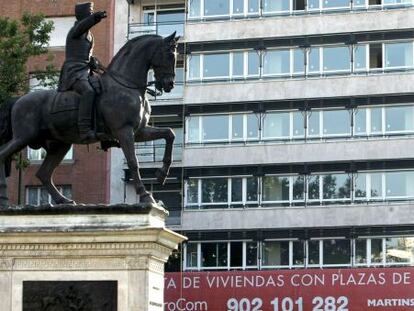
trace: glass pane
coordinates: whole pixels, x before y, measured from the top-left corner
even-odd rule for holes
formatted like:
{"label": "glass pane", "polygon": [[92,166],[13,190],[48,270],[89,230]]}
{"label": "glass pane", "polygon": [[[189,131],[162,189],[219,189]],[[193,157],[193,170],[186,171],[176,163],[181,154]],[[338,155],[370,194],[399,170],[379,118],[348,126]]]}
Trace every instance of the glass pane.
{"label": "glass pane", "polygon": [[299,74],[303,74],[304,72],[304,65],[305,67],[304,60],[304,50],[302,49],[294,49],[293,52],[293,72]]}
{"label": "glass pane", "polygon": [[231,187],[232,185],[231,191],[232,195],[231,200],[233,202],[242,202],[242,178],[232,178],[231,181]]}
{"label": "glass pane", "polygon": [[371,263],[382,263],[383,259],[383,246],[382,239],[371,239]]}
{"label": "glass pane", "polygon": [[319,9],[319,0],[308,0],[308,10],[312,10]]}
{"label": "glass pane", "polygon": [[357,135],[362,135],[366,134],[367,130],[366,129],[366,109],[360,108],[357,109],[354,115],[354,133]]}
{"label": "glass pane", "polygon": [[319,136],[320,134],[320,112],[318,111],[312,111],[308,117],[308,135],[311,136]]}
{"label": "glass pane", "polygon": [[331,239],[333,240],[323,240],[323,261],[324,265],[327,264],[351,264],[351,255],[350,240],[341,239],[341,240],[337,239],[337,240]]}
{"label": "glass pane", "polygon": [[228,53],[224,53],[222,54],[205,54],[204,57],[204,61],[203,76],[204,78],[221,77],[225,77],[229,76],[229,55]]}
{"label": "glass pane", "polygon": [[324,0],[322,3],[324,9],[334,8],[338,8],[349,7],[350,5],[350,0]]}
{"label": "glass pane", "polygon": [[258,253],[257,243],[255,242],[246,242],[246,266],[257,266],[257,251]]}
{"label": "glass pane", "polygon": [[243,242],[231,242],[230,245],[230,266],[233,267],[242,267],[243,265]]}
{"label": "glass pane", "polygon": [[202,128],[203,126],[202,137],[203,141],[216,140],[228,140],[229,122],[229,115],[218,115],[216,116],[204,116],[202,120]]}
{"label": "glass pane", "polygon": [[301,112],[293,112],[293,136],[296,137],[303,137],[304,135],[304,114]]}
{"label": "glass pane", "polygon": [[246,200],[248,202],[257,202],[258,198],[258,179],[255,177],[250,177],[246,179],[246,188],[247,193]]}
{"label": "glass pane", "polygon": [[191,204],[192,203],[197,204],[198,202],[198,180],[194,179],[190,179],[187,183],[187,203]]}
{"label": "glass pane", "polygon": [[247,138],[258,138],[259,128],[259,123],[258,118],[256,115],[252,114],[248,114],[247,117]]}
{"label": "glass pane", "polygon": [[334,110],[332,111],[322,111],[323,117],[323,135],[343,135],[350,136],[350,116],[348,110]]}
{"label": "glass pane", "polygon": [[311,240],[309,241],[308,242],[308,264],[313,265],[319,264],[320,262],[319,249],[320,251],[320,245],[319,241],[315,240]]}
{"label": "glass pane", "polygon": [[290,7],[290,0],[263,0],[263,8],[264,12],[278,12],[289,11]]}
{"label": "glass pane", "polygon": [[323,176],[323,198],[329,200],[331,199],[350,198],[350,177],[346,174],[332,174]]}
{"label": "glass pane", "polygon": [[233,53],[233,73],[232,71],[233,76],[243,76],[244,72],[244,53],[242,52],[236,52],[238,53]]}
{"label": "glass pane", "polygon": [[44,204],[48,204],[50,203],[49,198],[49,194],[46,189],[42,188],[41,187],[40,194],[40,205]]}
{"label": "glass pane", "polygon": [[290,130],[290,113],[269,113],[265,115],[264,122],[263,137],[268,138],[288,138]]}
{"label": "glass pane", "polygon": [[188,142],[199,142],[199,117],[190,117],[188,121],[188,127],[189,125],[188,134]]}
{"label": "glass pane", "polygon": [[[233,0],[233,14],[243,14],[244,12],[244,0]],[[206,0],[209,1],[211,0]]]}
{"label": "glass pane", "polygon": [[228,194],[227,192],[228,186],[227,178],[215,178],[211,179],[202,179],[202,203],[210,203],[227,202],[227,198]]}
{"label": "glass pane", "polygon": [[366,198],[367,194],[366,187],[366,182],[367,174],[363,173],[359,173],[355,175],[355,198]]}
{"label": "glass pane", "polygon": [[384,44],[385,48],[385,68],[400,67],[413,67],[413,42],[405,42],[403,43],[394,43]]}
{"label": "glass pane", "polygon": [[309,72],[312,73],[319,72],[320,70],[320,49],[318,48],[311,48],[309,54],[309,60],[308,64],[309,68]]}
{"label": "glass pane", "polygon": [[201,243],[201,253],[202,267],[223,267],[227,266],[227,243]]}
{"label": "glass pane", "polygon": [[288,50],[278,50],[276,51],[268,51],[264,56],[263,74],[290,74],[290,51]]}
{"label": "glass pane", "polygon": [[189,69],[188,67],[189,73],[189,79],[199,79],[200,77],[200,55],[190,55],[189,58]]}
{"label": "glass pane", "polygon": [[354,51],[354,69],[357,70],[366,70],[367,68],[366,56],[367,46],[366,44],[359,44],[355,46]]}
{"label": "glass pane", "polygon": [[414,263],[414,237],[401,237],[399,238],[386,238],[386,263]]}
{"label": "glass pane", "polygon": [[371,111],[371,133],[381,133],[382,131],[382,108],[372,108]]}
{"label": "glass pane", "polygon": [[[323,50],[323,68],[324,72],[331,71],[339,71],[350,70],[350,62],[349,47],[324,47]],[[336,3],[339,0],[335,0]]]}
{"label": "glass pane", "polygon": [[356,239],[355,242],[355,262],[358,264],[366,264],[367,262],[367,240],[365,239]]}
{"label": "glass pane", "polygon": [[187,267],[191,267],[196,268],[197,266],[197,243],[188,243],[186,248],[187,250],[186,259],[186,263]]}
{"label": "glass pane", "polygon": [[293,241],[292,244],[293,250],[292,248],[293,256],[293,265],[298,266],[304,265],[304,260],[305,256],[304,249],[304,242],[302,241]]}
{"label": "glass pane", "polygon": [[259,1],[257,0],[248,0],[248,13],[258,13],[259,9]]}
{"label": "glass pane", "polygon": [[401,172],[385,172],[386,184],[386,197],[403,197],[405,198],[414,196],[414,171],[403,171]]}
{"label": "glass pane", "polygon": [[259,73],[259,56],[257,52],[255,51],[249,51],[248,54],[248,75],[258,75]]}
{"label": "glass pane", "polygon": [[294,176],[292,177],[293,181],[293,200],[303,200],[304,198],[304,177],[302,176]]}
{"label": "glass pane", "polygon": [[198,17],[200,16],[201,6],[201,0],[189,0],[189,14],[190,18],[193,17]]}
{"label": "glass pane", "polygon": [[263,247],[262,262],[263,266],[289,266],[289,241],[267,241],[263,243]]}
{"label": "glass pane", "polygon": [[289,201],[289,177],[275,176],[264,176],[263,179],[263,201]]}
{"label": "glass pane", "polygon": [[224,15],[228,15],[229,13],[229,0],[207,0],[209,1],[204,1],[204,14],[205,16]]}
{"label": "glass pane", "polygon": [[185,16],[184,9],[179,10],[157,11],[157,34],[165,37],[172,34],[175,30],[177,36],[183,36],[184,32],[184,26]]}
{"label": "glass pane", "polygon": [[37,205],[38,203],[38,188],[29,187],[31,188],[27,188],[28,195],[27,196],[28,200],[27,204],[32,205]]}
{"label": "glass pane", "polygon": [[320,198],[320,180],[319,176],[315,175],[317,176],[309,176],[308,183],[308,196],[310,200],[316,200]]}
{"label": "glass pane", "polygon": [[414,131],[414,106],[403,106],[401,107],[385,107],[386,123],[386,132],[405,131]]}
{"label": "glass pane", "polygon": [[61,190],[63,195],[68,198],[71,199],[72,197],[72,191],[71,186],[62,186]]}
{"label": "glass pane", "polygon": [[235,140],[239,140],[243,139],[243,115],[233,115],[232,118],[232,139]]}
{"label": "glass pane", "polygon": [[382,173],[373,173],[369,174],[371,181],[371,190],[370,192],[371,198],[380,198],[383,196],[382,192],[383,194],[382,188],[383,190],[382,183]]}

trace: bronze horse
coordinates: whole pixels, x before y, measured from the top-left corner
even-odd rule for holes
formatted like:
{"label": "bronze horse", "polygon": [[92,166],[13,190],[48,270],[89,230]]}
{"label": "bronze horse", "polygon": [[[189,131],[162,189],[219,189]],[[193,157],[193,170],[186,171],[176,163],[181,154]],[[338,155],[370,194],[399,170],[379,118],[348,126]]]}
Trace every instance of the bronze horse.
{"label": "bronze horse", "polygon": [[[165,139],[166,143],[162,168],[158,169],[156,173],[158,181],[163,184],[168,174],[172,159],[172,147],[175,136],[172,130],[168,128],[159,128],[148,126],[151,109],[145,95],[147,86],[147,75],[150,68],[154,70],[156,88],[160,91],[170,92],[174,86],[177,40],[175,33],[165,38],[155,35],[148,35],[135,38],[127,42],[112,60],[105,73],[101,75],[102,92],[96,99],[96,111],[104,126],[105,132],[110,138],[119,142],[124,154],[134,182],[136,192],[140,197],[141,202],[155,202],[151,194],[147,192],[140,176],[138,163],[135,153],[134,143],[161,139]],[[7,207],[6,163],[10,163],[10,157],[27,146],[36,149],[42,147],[46,150],[47,154],[36,175],[50,194],[54,202],[58,204],[75,204],[59,192],[52,181],[53,172],[73,144],[81,144],[77,125],[78,113],[75,103],[75,109],[51,114],[57,92],[52,90],[29,93],[16,100],[2,106],[0,113],[0,178],[0,206]],[[72,91],[69,99],[73,101],[78,95]]]}

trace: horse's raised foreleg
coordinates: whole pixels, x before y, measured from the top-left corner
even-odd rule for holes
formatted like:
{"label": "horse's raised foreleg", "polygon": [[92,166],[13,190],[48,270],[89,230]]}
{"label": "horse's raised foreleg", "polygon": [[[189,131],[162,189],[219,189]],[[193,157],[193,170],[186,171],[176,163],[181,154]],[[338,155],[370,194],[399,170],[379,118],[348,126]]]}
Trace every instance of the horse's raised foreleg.
{"label": "horse's raised foreleg", "polygon": [[151,193],[147,192],[143,183],[140,176],[137,158],[135,153],[134,140],[134,133],[132,127],[125,127],[117,131],[117,137],[119,141],[125,157],[127,161],[128,167],[130,169],[131,175],[135,185],[136,192],[140,197],[140,202],[155,203],[155,201],[152,196]]}
{"label": "horse's raised foreleg", "polygon": [[70,144],[56,143],[46,149],[47,153],[45,158],[42,164],[36,174],[37,178],[41,181],[43,185],[49,193],[56,204],[74,204],[75,202],[67,198],[60,193],[57,189],[52,180],[53,172],[63,159],[69,150],[71,146]]}
{"label": "horse's raised foreleg", "polygon": [[151,141],[161,139],[165,139],[166,144],[164,152],[163,160],[163,164],[162,168],[157,169],[156,174],[157,179],[160,184],[164,185],[166,179],[169,173],[169,170],[173,159],[172,154],[173,146],[175,135],[171,128],[161,128],[155,127],[147,126],[135,134],[135,141],[138,142]]}

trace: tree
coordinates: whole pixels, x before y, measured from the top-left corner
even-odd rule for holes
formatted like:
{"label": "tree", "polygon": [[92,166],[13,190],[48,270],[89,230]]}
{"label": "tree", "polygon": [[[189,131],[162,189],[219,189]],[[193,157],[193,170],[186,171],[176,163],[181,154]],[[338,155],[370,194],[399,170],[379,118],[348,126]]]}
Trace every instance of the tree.
{"label": "tree", "polygon": [[[47,46],[50,38],[50,34],[53,29],[53,22],[45,20],[43,14],[35,14],[25,13],[20,20],[13,20],[6,17],[0,17],[0,105],[11,97],[20,95],[27,92],[29,88],[29,78],[27,68],[27,61],[32,57],[36,56],[47,55],[48,51]],[[36,74],[36,78],[45,83],[54,77],[56,73],[51,64],[49,64],[40,72]]]}

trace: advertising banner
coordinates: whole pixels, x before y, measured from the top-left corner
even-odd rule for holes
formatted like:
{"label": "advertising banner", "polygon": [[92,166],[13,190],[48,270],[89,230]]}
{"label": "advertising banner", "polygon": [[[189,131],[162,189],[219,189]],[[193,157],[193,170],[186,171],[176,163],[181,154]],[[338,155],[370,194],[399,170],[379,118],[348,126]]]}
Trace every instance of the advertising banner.
{"label": "advertising banner", "polygon": [[398,268],[328,269],[278,270],[256,271],[189,272],[181,273],[165,273],[165,297],[164,310],[169,311],[272,311],[357,311],[376,310],[387,311],[414,310],[414,267]]}

